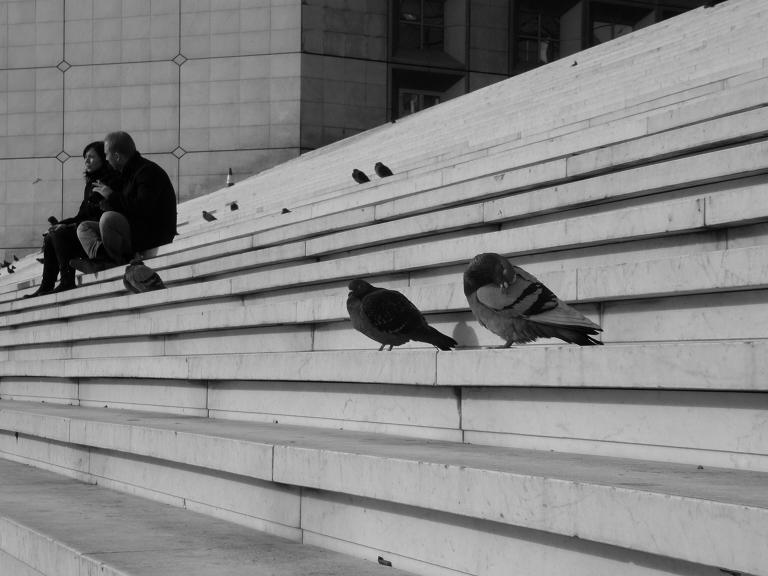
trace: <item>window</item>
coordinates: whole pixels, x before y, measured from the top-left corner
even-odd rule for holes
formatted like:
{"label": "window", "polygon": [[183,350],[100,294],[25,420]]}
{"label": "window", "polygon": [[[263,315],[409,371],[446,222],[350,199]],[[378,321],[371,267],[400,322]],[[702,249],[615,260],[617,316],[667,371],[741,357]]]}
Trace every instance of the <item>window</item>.
{"label": "window", "polygon": [[408,90],[399,90],[398,107],[399,117],[404,117],[419,111],[440,103],[440,93]]}
{"label": "window", "polygon": [[399,49],[412,50],[433,50],[442,51],[444,46],[444,0],[398,0],[398,34],[397,45]]}
{"label": "window", "polygon": [[521,9],[519,13],[516,49],[516,61],[520,68],[525,69],[533,68],[557,59],[559,55],[559,41],[560,23],[558,17],[542,12]]}
{"label": "window", "polygon": [[391,86],[392,118],[401,118],[440,103],[465,92],[464,87],[465,78],[463,73],[427,71],[422,69],[410,67],[406,68],[392,67]]}
{"label": "window", "polygon": [[592,45],[599,44],[619,37],[641,28],[653,22],[654,12],[653,8],[646,7],[593,2],[590,6],[592,20],[591,24],[592,32]]}

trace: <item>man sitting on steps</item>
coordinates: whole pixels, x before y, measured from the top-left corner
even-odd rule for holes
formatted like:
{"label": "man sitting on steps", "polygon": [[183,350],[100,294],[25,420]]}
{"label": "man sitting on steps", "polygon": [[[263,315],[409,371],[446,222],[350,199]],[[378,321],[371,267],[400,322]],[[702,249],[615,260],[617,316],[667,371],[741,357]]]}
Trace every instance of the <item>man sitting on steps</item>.
{"label": "man sitting on steps", "polygon": [[129,262],[137,252],[171,242],[176,233],[176,195],[169,176],[159,165],[145,158],[137,151],[132,137],[124,132],[114,132],[107,135],[104,142],[106,158],[110,165],[121,174],[120,190],[114,190],[105,184],[97,181],[93,189],[104,197],[104,206],[106,210],[98,222],[84,222],[77,228],[77,235],[88,257],[73,260],[70,264],[81,272],[92,273]]}

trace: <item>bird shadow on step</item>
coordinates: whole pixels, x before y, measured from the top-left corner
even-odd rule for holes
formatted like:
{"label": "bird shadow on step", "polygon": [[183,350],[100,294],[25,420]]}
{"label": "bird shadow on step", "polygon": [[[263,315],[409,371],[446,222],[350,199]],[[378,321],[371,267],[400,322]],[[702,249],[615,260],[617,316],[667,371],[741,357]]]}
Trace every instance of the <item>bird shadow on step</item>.
{"label": "bird shadow on step", "polygon": [[459,347],[475,347],[479,346],[479,341],[475,329],[469,326],[466,321],[462,321],[457,323],[452,333],[452,337],[457,341]]}

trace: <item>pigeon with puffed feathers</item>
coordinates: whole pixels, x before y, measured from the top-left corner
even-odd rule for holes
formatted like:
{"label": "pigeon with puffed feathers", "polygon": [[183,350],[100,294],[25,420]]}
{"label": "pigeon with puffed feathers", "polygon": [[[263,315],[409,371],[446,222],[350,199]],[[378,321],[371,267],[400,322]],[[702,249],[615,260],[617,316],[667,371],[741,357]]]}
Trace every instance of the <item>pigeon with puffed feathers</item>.
{"label": "pigeon with puffed feathers", "polygon": [[601,327],[561,300],[532,275],[521,268],[513,265],[506,258],[494,253],[485,253],[475,256],[466,269],[463,277],[464,289],[471,311],[482,326],[505,340],[505,348],[513,344],[530,342],[540,338],[557,338],[569,343],[585,346],[603,344],[593,337],[602,331]]}

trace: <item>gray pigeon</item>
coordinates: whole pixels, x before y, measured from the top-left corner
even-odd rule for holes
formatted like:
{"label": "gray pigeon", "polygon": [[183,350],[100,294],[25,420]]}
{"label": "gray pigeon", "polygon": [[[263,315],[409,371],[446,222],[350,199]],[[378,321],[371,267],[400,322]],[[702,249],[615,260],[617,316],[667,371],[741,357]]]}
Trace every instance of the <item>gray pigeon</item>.
{"label": "gray pigeon", "polygon": [[374,167],[376,174],[381,178],[392,176],[393,172],[387,166],[380,162],[377,162]]}
{"label": "gray pigeon", "polygon": [[366,174],[360,170],[354,169],[352,173],[353,179],[359,184],[365,183],[371,181]]}
{"label": "gray pigeon", "polygon": [[404,295],[397,291],[375,287],[361,279],[355,279],[350,282],[348,287],[350,291],[347,301],[347,308],[353,327],[358,331],[381,344],[380,351],[388,344],[390,350],[411,340],[428,343],[442,350],[449,350],[458,345],[454,339],[441,333],[434,328],[428,325],[423,315]]}
{"label": "gray pigeon", "polygon": [[123,278],[124,286],[130,291],[134,293],[141,293],[165,288],[164,283],[157,273],[138,259],[133,259],[126,268]]}
{"label": "gray pigeon", "polygon": [[206,221],[211,222],[217,220],[217,218],[211,213],[204,210],[203,209],[202,214],[203,217]]}
{"label": "gray pigeon", "polygon": [[463,278],[465,294],[472,312],[481,325],[504,339],[506,348],[516,343],[530,342],[540,338],[558,338],[566,342],[581,345],[602,345],[600,341],[592,337],[602,331],[602,328],[562,301],[532,275],[495,253],[485,253],[475,256],[465,271]]}

